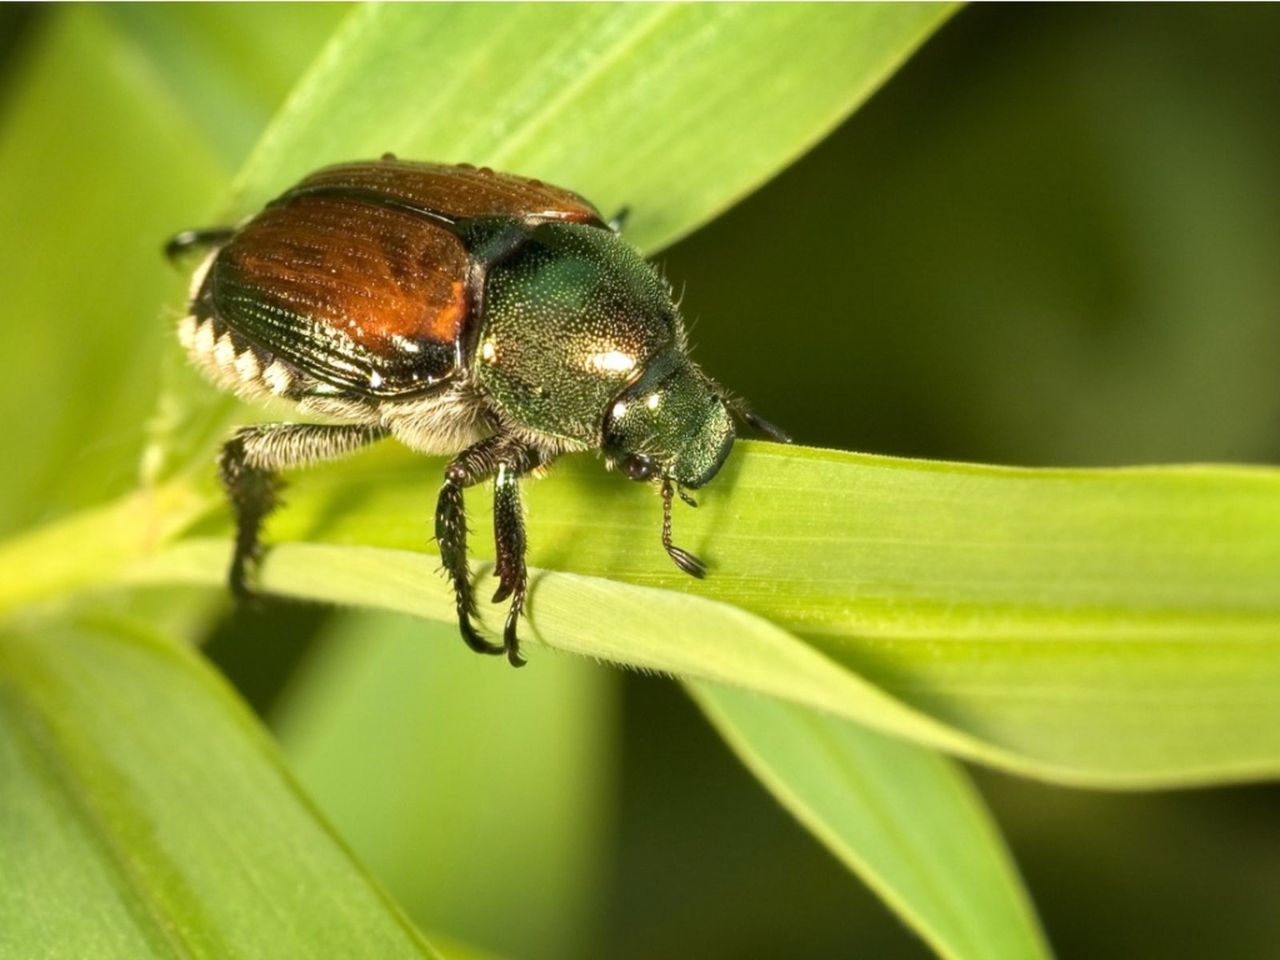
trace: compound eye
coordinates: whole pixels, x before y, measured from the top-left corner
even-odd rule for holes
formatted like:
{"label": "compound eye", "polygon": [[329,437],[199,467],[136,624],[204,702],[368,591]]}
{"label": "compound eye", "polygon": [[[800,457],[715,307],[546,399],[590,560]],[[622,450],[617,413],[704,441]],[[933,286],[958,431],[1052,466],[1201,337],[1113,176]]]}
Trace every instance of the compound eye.
{"label": "compound eye", "polygon": [[628,457],[622,465],[623,470],[630,479],[636,481],[648,480],[653,474],[654,465],[651,458],[642,454],[635,454]]}

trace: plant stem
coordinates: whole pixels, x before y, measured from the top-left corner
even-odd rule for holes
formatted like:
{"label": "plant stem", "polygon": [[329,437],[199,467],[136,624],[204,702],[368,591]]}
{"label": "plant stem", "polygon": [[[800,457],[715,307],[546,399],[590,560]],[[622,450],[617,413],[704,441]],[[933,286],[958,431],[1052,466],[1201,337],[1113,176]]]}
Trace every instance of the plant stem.
{"label": "plant stem", "polygon": [[7,615],[24,606],[56,599],[86,586],[110,579],[126,566],[158,551],[214,507],[214,501],[188,481],[180,479],[155,487],[141,489],[103,506],[76,513],[0,543],[0,616]]}

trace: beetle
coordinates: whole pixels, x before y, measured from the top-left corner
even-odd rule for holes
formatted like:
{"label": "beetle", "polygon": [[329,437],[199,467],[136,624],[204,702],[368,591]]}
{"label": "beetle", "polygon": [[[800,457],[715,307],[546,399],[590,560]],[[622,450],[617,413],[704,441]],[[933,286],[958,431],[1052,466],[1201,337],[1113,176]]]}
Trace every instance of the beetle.
{"label": "beetle", "polygon": [[[309,175],[238,226],[183,231],[165,245],[171,261],[192,250],[206,253],[194,273],[178,336],[194,365],[216,385],[249,400],[281,397],[322,422],[270,423],[240,428],[219,454],[219,475],[235,515],[235,542],[228,583],[238,599],[248,597],[262,550],[259,531],[278,501],[280,471],[342,456],[389,435],[418,453],[450,455],[435,512],[435,538],[453,591],[461,636],[472,649],[523,665],[516,628],[526,600],[525,530],[519,495],[519,481],[569,451],[598,450],[630,479],[655,484],[663,500],[661,543],[678,568],[698,578],[707,572],[702,560],[671,542],[672,501],[708,483],[724,463],[735,437],[734,416],[779,442],[789,438],[711,380],[691,361],[683,322],[666,281],[620,236],[623,214],[609,222],[583,197],[562,188],[481,167],[400,161],[388,153],[380,160],[331,165]],[[467,558],[464,489],[491,478],[499,602],[511,599],[500,644],[480,634]]]}

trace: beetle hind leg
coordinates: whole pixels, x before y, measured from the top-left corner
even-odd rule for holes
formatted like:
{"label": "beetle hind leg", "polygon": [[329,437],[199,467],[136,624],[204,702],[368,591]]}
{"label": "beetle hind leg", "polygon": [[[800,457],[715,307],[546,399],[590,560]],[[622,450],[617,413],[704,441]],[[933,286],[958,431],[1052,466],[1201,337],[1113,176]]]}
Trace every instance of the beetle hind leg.
{"label": "beetle hind leg", "polygon": [[228,575],[228,587],[238,603],[253,599],[254,591],[249,585],[262,559],[261,528],[265,520],[279,504],[279,493],[284,484],[274,472],[253,466],[249,463],[244,438],[239,435],[223,447],[219,460],[220,479],[234,512],[236,529],[233,557]]}
{"label": "beetle hind leg", "polygon": [[345,455],[386,436],[388,431],[380,426],[273,423],[242,428],[223,446],[219,459],[219,476],[234,512],[236,527],[235,547],[228,577],[230,589],[237,600],[249,600],[255,595],[252,584],[263,555],[260,533],[266,519],[280,504],[279,494],[284,485],[278,475],[279,471]]}
{"label": "beetle hind leg", "polygon": [[235,233],[235,227],[217,227],[182,231],[169,238],[164,247],[164,254],[171,263],[175,263],[191,250],[201,250],[225,244]]}

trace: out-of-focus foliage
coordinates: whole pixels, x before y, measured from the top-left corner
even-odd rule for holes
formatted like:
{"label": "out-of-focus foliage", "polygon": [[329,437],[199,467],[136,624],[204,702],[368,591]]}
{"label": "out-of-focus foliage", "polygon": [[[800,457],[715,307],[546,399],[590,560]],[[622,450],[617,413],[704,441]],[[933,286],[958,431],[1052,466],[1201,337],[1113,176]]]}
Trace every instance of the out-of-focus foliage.
{"label": "out-of-focus foliage", "polygon": [[896,903],[903,918],[942,957],[1022,958],[1049,957],[1048,948],[985,806],[955,762],[920,747],[875,735],[860,727],[777,701],[724,687],[701,683],[691,686],[698,703],[749,768],[799,820],[885,899]]}
{"label": "out-of-focus foliage", "polygon": [[[1280,10],[1188,7],[1158,18],[1138,9],[1001,11],[969,8],[864,111],[768,188],[662,258],[674,282],[686,285],[685,309],[697,319],[698,354],[805,443],[983,462],[1047,465],[1280,460],[1280,270],[1280,136],[1272,48],[1280,31]],[[794,336],[796,351],[759,348]]]}
{"label": "out-of-focus foliage", "polygon": [[186,645],[127,623],[91,623],[6,631],[0,639],[0,863],[6,880],[0,899],[0,950],[6,957],[129,958],[360,956],[421,959],[437,957],[311,809],[253,717]]}
{"label": "out-of-focus foliage", "polygon": [[[1280,89],[1274,81],[1280,9],[1194,6],[1173,8],[979,5],[962,12],[857,116],[771,185],[661,257],[696,324],[697,355],[805,442],[920,456],[1045,465],[1229,460],[1280,462],[1280,271]],[[980,780],[1015,851],[1053,943],[1062,957],[1126,955],[1198,960],[1208,945],[1225,957],[1267,953],[1280,936],[1280,796],[1272,786],[1145,796],[1083,795],[988,775]],[[685,808],[666,819],[663,847],[645,846],[656,830],[637,810],[623,826],[628,930],[638,933],[676,909],[707,918],[729,911],[759,936],[794,910],[806,917],[831,907],[818,879],[778,907],[772,884],[741,867],[718,888],[723,872],[697,872],[677,891],[661,870],[662,859],[712,829],[701,810]],[[628,688],[630,788],[644,796],[680,781],[686,790],[710,790],[702,768],[715,743],[672,771],[647,741],[691,737],[699,719],[652,685]],[[900,944],[823,933],[815,926],[807,955],[914,956]],[[786,856],[788,829],[756,817],[763,858]],[[746,803],[752,785],[723,771],[714,795],[723,807]],[[783,329],[805,346],[785,359],[772,348]],[[714,943],[742,943],[742,927],[725,921]],[[818,864],[804,863],[788,873],[819,877]]]}
{"label": "out-of-focus foliage", "polygon": [[500,671],[456,642],[456,628],[411,618],[350,611],[335,619],[282,698],[275,723],[282,745],[302,783],[373,872],[385,882],[408,912],[430,929],[444,929],[471,942],[485,943],[513,958],[588,956],[603,908],[615,797],[616,684],[612,675],[574,657],[540,658],[539,670]]}
{"label": "out-of-focus foliage", "polygon": [[644,250],[664,245],[721,211],[809,147],[882,83],[954,10],[954,4],[775,5],[755,11],[736,5],[659,4],[570,7],[455,5],[437,17],[401,5],[367,6],[352,18],[271,125],[237,181],[237,206],[251,210],[318,164],[390,152],[451,162],[468,161],[547,178],[581,193],[608,212],[631,204],[628,237]]}
{"label": "out-of-focus foliage", "polygon": [[[40,16],[30,12],[7,70],[0,129],[0,211],[0,291],[4,294],[6,376],[0,380],[0,408],[11,413],[6,436],[24,454],[10,458],[0,476],[0,532],[8,532],[124,492],[137,484],[138,465],[161,379],[161,357],[171,346],[171,322],[160,304],[174,301],[182,282],[158,254],[165,237],[209,214],[246,147],[343,11],[338,5],[311,5],[286,11],[276,4],[212,8],[194,5],[86,6]],[[245,71],[265,61],[271,69]]]}

